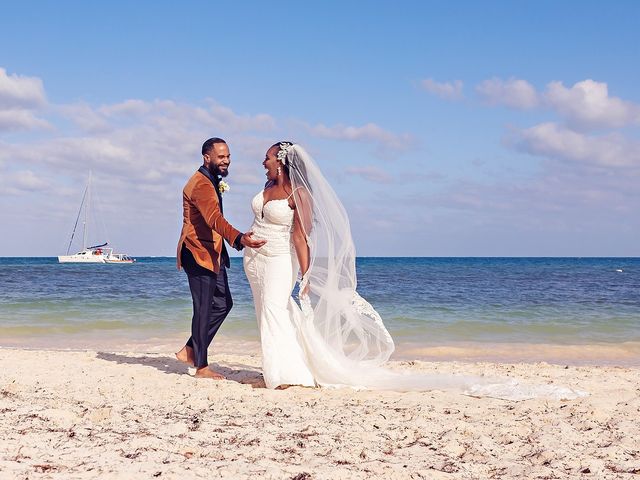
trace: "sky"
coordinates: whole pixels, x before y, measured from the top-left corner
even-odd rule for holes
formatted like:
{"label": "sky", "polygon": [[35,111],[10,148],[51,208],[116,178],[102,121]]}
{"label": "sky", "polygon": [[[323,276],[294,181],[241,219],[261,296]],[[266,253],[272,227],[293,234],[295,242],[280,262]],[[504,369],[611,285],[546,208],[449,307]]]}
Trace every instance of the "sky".
{"label": "sky", "polygon": [[278,140],[290,140],[305,146],[321,167],[347,209],[358,256],[640,256],[640,2],[634,1],[348,1],[299,2],[289,1],[136,1],[89,2],[60,0],[55,2],[2,1],[0,33],[0,256],[52,256],[65,254],[90,170],[94,195],[89,242],[109,241],[117,250],[138,256],[174,255],[182,221],[182,187],[202,162],[200,147],[211,136],[223,137],[230,146],[232,161],[224,202],[226,219],[243,232],[251,226],[250,200],[264,185],[263,153]]}

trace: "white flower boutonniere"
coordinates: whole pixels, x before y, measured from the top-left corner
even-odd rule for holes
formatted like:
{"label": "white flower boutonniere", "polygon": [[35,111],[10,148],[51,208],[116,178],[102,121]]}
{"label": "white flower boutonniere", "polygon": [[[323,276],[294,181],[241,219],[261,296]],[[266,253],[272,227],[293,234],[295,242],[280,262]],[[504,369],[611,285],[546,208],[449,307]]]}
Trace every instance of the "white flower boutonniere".
{"label": "white flower boutonniere", "polygon": [[221,195],[224,195],[224,193],[230,190],[230,186],[224,180],[220,180],[218,184],[218,189]]}

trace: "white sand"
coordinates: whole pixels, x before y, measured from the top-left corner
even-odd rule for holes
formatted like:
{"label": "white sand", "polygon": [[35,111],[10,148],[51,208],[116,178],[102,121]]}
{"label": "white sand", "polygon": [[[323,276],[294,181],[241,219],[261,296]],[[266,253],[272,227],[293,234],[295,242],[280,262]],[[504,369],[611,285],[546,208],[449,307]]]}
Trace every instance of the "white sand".
{"label": "white sand", "polygon": [[640,368],[547,365],[543,363],[507,365],[486,363],[406,362],[397,365],[413,371],[425,370],[514,377],[537,384],[554,383],[589,391],[591,396],[571,401],[529,400],[516,403],[488,398],[478,399],[451,393],[433,392],[406,393],[292,388],[281,392],[263,389],[258,356],[225,354],[211,357],[230,380],[219,382],[195,379],[168,353],[124,353],[45,351],[0,348],[0,478],[36,479],[103,478],[189,478],[358,479],[615,478],[640,478]]}

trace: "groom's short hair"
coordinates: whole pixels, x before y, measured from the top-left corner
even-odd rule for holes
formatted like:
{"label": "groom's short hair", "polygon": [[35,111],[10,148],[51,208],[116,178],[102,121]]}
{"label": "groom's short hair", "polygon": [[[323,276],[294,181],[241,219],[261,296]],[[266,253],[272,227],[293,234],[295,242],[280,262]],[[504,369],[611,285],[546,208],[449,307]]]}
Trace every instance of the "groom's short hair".
{"label": "groom's short hair", "polygon": [[220,138],[216,137],[212,137],[205,141],[202,146],[202,155],[204,155],[210,152],[210,151],[213,147],[213,145],[218,143],[222,143],[226,144],[226,141]]}

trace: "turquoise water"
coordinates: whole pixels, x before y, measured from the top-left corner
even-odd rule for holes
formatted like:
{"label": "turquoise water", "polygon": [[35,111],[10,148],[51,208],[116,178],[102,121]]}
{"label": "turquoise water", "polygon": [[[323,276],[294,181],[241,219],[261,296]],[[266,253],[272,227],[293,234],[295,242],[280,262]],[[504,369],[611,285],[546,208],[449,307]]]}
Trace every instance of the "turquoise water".
{"label": "turquoise water", "polygon": [[[358,258],[359,291],[380,313],[398,345],[428,346],[469,342],[484,344],[512,343],[564,345],[616,344],[626,342],[640,342],[640,258]],[[99,338],[117,337],[122,340],[178,336],[189,330],[191,302],[185,274],[176,270],[174,258],[143,258],[134,265],[88,265],[58,264],[56,258],[0,258],[0,345],[46,339],[61,347],[66,341],[88,335]],[[250,290],[239,258],[233,258],[229,275],[235,307],[220,331],[226,337],[255,340],[257,334]]]}

